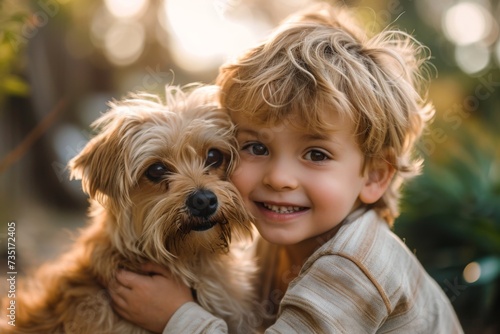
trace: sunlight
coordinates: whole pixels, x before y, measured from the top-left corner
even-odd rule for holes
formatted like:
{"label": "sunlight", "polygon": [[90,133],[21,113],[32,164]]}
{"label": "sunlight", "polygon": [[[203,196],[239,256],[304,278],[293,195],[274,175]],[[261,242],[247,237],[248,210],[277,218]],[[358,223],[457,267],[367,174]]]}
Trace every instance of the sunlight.
{"label": "sunlight", "polygon": [[142,52],[145,44],[145,38],[146,38],[144,29],[140,24],[133,22],[125,22],[117,21],[105,32],[104,39],[104,50],[106,55],[109,60],[117,65],[123,66],[131,64],[138,59]]}
{"label": "sunlight", "polygon": [[141,15],[149,5],[148,0],[136,0],[132,1],[122,0],[105,0],[106,7],[111,14],[116,17],[120,18],[124,18],[137,17]]}
{"label": "sunlight", "polygon": [[458,45],[464,45],[479,42],[487,36],[491,29],[492,22],[490,14],[480,5],[472,2],[462,2],[450,8],[443,17],[443,29],[445,34],[449,40]]}
{"label": "sunlight", "polygon": [[455,59],[458,65],[465,73],[472,74],[479,72],[487,67],[489,63],[490,59],[490,52],[488,48],[481,44],[478,43],[474,44],[459,46],[457,46],[455,50]]}
{"label": "sunlight", "polygon": [[495,49],[496,61],[499,66],[500,66],[500,40],[499,40],[496,45]]}
{"label": "sunlight", "polygon": [[[217,7],[215,1],[201,0],[184,1],[180,0],[167,0],[164,4],[160,19],[166,29],[172,36],[170,50],[178,65],[188,71],[194,72],[206,70],[219,65],[227,56],[244,49],[255,42],[258,38],[259,25],[262,26],[258,19],[249,20],[236,22],[224,17],[220,7],[220,2]],[[196,7],[196,11],[191,10]]]}

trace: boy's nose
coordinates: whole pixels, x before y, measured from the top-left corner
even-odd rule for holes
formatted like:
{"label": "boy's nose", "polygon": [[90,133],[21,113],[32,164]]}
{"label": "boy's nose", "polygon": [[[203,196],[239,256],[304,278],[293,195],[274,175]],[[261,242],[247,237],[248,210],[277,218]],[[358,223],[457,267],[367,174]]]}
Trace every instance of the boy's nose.
{"label": "boy's nose", "polygon": [[263,179],[263,182],[266,186],[271,188],[276,191],[287,191],[295,189],[298,187],[298,180],[295,175],[295,173],[290,163],[283,160],[279,161],[275,161],[269,165],[265,172]]}

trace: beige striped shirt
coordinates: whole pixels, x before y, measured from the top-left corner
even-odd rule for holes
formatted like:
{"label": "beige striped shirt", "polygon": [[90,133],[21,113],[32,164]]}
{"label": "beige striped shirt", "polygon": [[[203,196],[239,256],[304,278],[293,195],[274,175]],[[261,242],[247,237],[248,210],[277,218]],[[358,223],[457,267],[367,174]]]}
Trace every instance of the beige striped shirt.
{"label": "beige striped shirt", "polygon": [[[387,224],[373,211],[368,211],[356,219],[344,222],[336,234],[322,245],[306,262],[295,279],[291,281],[286,292],[280,302],[276,318],[269,324],[262,322],[267,328],[264,333],[442,333],[464,333],[449,300],[439,286],[427,273],[415,257],[395,234],[391,232]],[[167,325],[163,333],[227,333],[227,328],[223,321],[213,316],[194,303],[187,303],[176,312]],[[274,303],[279,302],[281,296],[280,292],[272,289],[272,277],[279,252],[279,247],[261,242],[256,253],[262,264],[262,302],[266,309],[272,312]]]}

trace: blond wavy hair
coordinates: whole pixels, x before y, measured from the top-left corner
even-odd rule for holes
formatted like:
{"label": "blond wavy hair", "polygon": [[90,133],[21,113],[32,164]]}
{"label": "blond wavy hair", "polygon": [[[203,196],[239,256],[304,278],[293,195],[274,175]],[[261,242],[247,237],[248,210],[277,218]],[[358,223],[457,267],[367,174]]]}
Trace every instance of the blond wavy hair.
{"label": "blond wavy hair", "polygon": [[294,15],[284,22],[262,43],[222,66],[216,83],[221,87],[221,104],[231,112],[238,112],[260,123],[273,126],[294,119],[288,125],[300,126],[307,131],[319,132],[330,131],[325,119],[325,113],[334,112],[353,121],[357,140],[365,158],[363,170],[377,159],[384,159],[394,167],[395,174],[387,191],[373,206],[390,225],[399,214],[398,204],[402,182],[420,173],[422,161],[414,152],[416,141],[421,136],[424,126],[434,115],[434,107],[428,102],[425,87],[429,55],[428,50],[407,33],[393,29],[388,29],[370,36],[354,18],[353,12],[344,7],[319,4]]}

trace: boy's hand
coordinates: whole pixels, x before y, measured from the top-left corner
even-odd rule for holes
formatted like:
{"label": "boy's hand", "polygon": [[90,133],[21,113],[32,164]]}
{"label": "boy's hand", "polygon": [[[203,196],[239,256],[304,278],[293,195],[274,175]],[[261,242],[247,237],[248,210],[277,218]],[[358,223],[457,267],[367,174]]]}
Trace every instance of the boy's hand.
{"label": "boy's hand", "polygon": [[170,273],[164,268],[160,266],[152,264],[146,264],[141,268],[146,272],[153,273],[149,275],[143,275],[120,269],[117,273],[115,282],[109,286],[109,292],[111,296],[114,310],[125,319],[143,328],[156,333],[161,333],[170,319],[177,309],[185,303],[193,300],[192,294],[190,288],[183,284],[178,282],[170,277]]}

